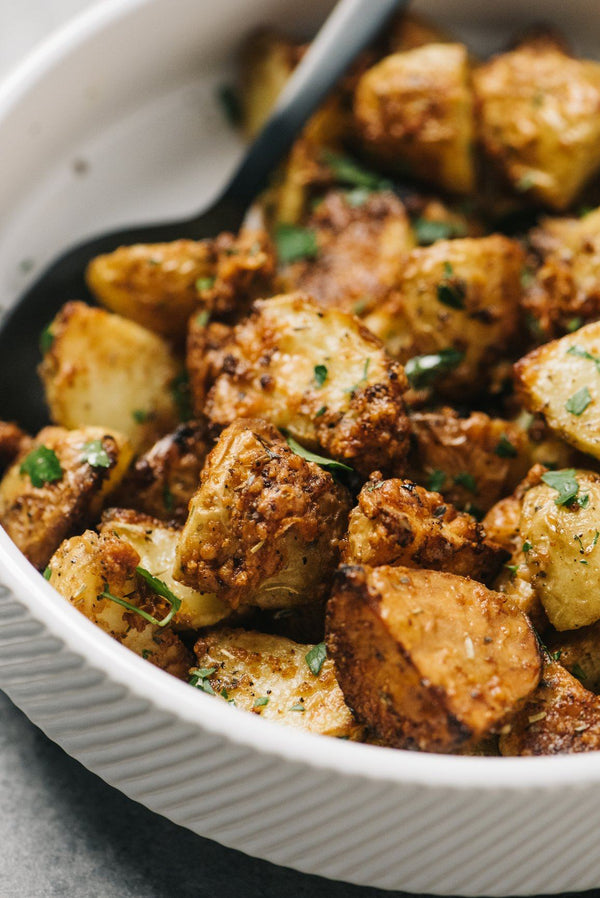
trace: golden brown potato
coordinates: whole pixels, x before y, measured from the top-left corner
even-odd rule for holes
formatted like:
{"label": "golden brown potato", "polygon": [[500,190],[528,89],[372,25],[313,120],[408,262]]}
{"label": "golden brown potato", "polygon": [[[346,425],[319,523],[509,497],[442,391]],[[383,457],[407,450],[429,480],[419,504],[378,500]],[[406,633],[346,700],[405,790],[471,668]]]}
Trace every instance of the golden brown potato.
{"label": "golden brown potato", "polygon": [[387,566],[375,568],[351,566],[341,567],[328,608],[326,623],[327,642],[344,696],[360,720],[389,746],[446,753],[477,744],[482,738],[500,726],[534,690],[540,678],[541,661],[535,635],[526,617],[501,596],[475,581],[448,573]]}
{"label": "golden brown potato", "polygon": [[349,739],[359,739],[363,730],[356,722],[346,704],[336,679],[332,662],[325,657],[325,647],[297,643],[283,637],[242,630],[219,629],[202,636],[196,644],[197,669],[206,676],[194,676],[191,682],[204,691],[219,695],[236,707],[259,715],[264,718],[320,734]]}
{"label": "golden brown potato", "polygon": [[132,451],[128,442],[120,433],[92,427],[70,431],[56,427],[47,427],[41,431],[32,443],[28,453],[20,456],[8,470],[0,483],[0,523],[25,556],[38,568],[43,568],[62,540],[78,527],[97,518],[106,499],[118,487],[132,458]]}
{"label": "golden brown potato", "polygon": [[356,194],[332,191],[320,202],[306,226],[314,233],[319,255],[314,260],[302,259],[285,266],[280,273],[280,284],[285,291],[303,290],[323,306],[340,308],[360,316],[382,300],[399,279],[405,260],[406,252],[414,246],[409,220],[401,203],[392,192],[360,194],[360,202],[353,198]]}
{"label": "golden brown potato", "polygon": [[225,232],[214,240],[196,242],[182,239],[170,243],[124,246],[109,254],[98,256],[89,264],[86,275],[89,288],[105,307],[163,336],[184,340],[189,315],[196,313],[222,315],[246,309],[250,301],[266,292],[274,269],[273,249],[266,232],[259,230],[243,230],[238,237]]}
{"label": "golden brown potato", "polygon": [[152,445],[159,437],[175,428],[179,419],[174,389],[181,370],[167,343],[160,337],[130,320],[78,302],[70,302],[63,307],[51,324],[52,343],[39,368],[53,422],[68,428],[98,426],[117,429],[130,440],[135,449],[140,450]]}
{"label": "golden brown potato", "polygon": [[[456,366],[434,382],[438,391],[463,400],[466,392],[472,394],[483,389],[490,376],[492,363],[502,355],[517,334],[521,293],[522,250],[517,242],[499,235],[487,237],[441,240],[428,247],[417,248],[410,253],[397,287],[365,320],[366,326],[381,339],[391,355],[406,364],[409,359],[452,349],[463,354]],[[413,387],[429,386],[430,380],[424,375],[413,380]]]}
{"label": "golden brown potato", "polygon": [[571,469],[543,474],[540,484],[532,487],[524,494],[519,529],[519,533],[525,547],[524,560],[533,587],[543,605],[550,622],[559,631],[579,628],[600,621],[600,484],[600,474],[588,471]]}
{"label": "golden brown potato", "polygon": [[368,332],[354,316],[335,309],[324,310],[302,294],[289,294],[257,302],[250,317],[231,329],[216,325],[201,330],[191,325],[188,360],[196,414],[205,413],[214,429],[220,429],[240,417],[262,417],[284,430],[305,447],[318,451],[349,465],[368,476],[374,468],[386,473],[402,464],[408,447],[408,424],[402,397],[407,385],[402,367],[387,356],[379,341]]}
{"label": "golden brown potato", "polygon": [[19,426],[12,422],[0,421],[0,474],[20,455],[25,453],[32,447],[32,440]]}
{"label": "golden brown potato", "polygon": [[408,480],[382,480],[375,475],[363,488],[358,498],[358,504],[350,514],[347,537],[342,545],[342,561],[346,563],[372,566],[395,565],[446,571],[488,582],[495,576],[509,554],[499,546],[487,540],[484,528],[470,516],[459,512],[451,505],[444,504],[443,496],[436,492],[429,492]]}
{"label": "golden brown potato", "polygon": [[162,438],[145,453],[139,457],[128,473],[115,499],[116,503],[125,508],[132,508],[164,521],[174,521],[183,524],[187,517],[189,503],[199,484],[202,467],[211,445],[207,435],[204,422],[190,422],[181,425],[172,433]]}
{"label": "golden brown potato", "polygon": [[389,168],[404,170],[454,193],[471,193],[474,187],[475,177],[473,154],[474,130],[473,102],[469,79],[467,49],[461,44],[436,43],[388,56],[366,72],[357,85],[354,104],[356,126],[365,148],[374,158]]}
{"label": "golden brown potato", "polygon": [[600,458],[600,321],[581,328],[577,332],[541,346],[522,358],[515,366],[515,378],[523,403],[530,411],[543,414],[549,427],[574,447],[596,458]]}
{"label": "golden brown potato", "polygon": [[551,632],[544,634],[544,640],[552,659],[557,661],[567,670],[581,682],[584,688],[596,693],[600,692],[600,621],[592,625],[572,631],[559,632]]}
{"label": "golden brown potato", "polygon": [[[82,535],[63,541],[49,563],[49,583],[91,621],[131,650],[157,666],[182,679],[187,679],[187,672],[192,661],[191,654],[169,625],[159,626],[170,612],[170,602],[156,594],[136,571],[141,559],[131,544],[110,533],[100,536],[92,531],[85,531]],[[117,602],[114,598],[126,601],[128,608]],[[155,622],[147,620],[142,613],[150,616]],[[115,598],[105,597],[106,592]]]}
{"label": "golden brown potato", "polygon": [[270,29],[265,28],[252,33],[245,42],[240,55],[239,68],[240,101],[244,134],[249,139],[255,137],[265,123],[281,91],[299,60],[300,48],[289,40]]}
{"label": "golden brown potato", "polygon": [[191,500],[189,514],[178,544],[175,576],[189,586],[215,594],[235,608],[241,604],[272,608],[286,607],[318,601],[327,594],[338,558],[338,545],[345,531],[350,500],[346,490],[318,465],[303,459],[290,448],[275,427],[263,421],[248,419],[237,421],[224,430],[206,462],[199,489]]}
{"label": "golden brown potato", "polygon": [[514,719],[504,727],[500,740],[500,751],[503,756],[524,756],[591,751],[600,749],[600,699],[586,689],[558,663],[545,659],[543,677],[537,690]]}
{"label": "golden brown potato", "polygon": [[481,141],[486,152],[516,190],[559,210],[565,209],[575,199],[585,183],[596,171],[600,164],[600,64],[573,59],[552,43],[532,41],[498,56],[474,71],[473,80]]}

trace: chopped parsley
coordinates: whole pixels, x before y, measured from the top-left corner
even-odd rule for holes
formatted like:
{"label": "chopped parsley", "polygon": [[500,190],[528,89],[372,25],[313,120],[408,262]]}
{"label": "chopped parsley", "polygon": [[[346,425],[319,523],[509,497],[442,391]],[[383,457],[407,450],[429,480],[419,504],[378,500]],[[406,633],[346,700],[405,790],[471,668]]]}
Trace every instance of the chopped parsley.
{"label": "chopped parsley", "polygon": [[439,492],[445,484],[447,475],[443,470],[435,469],[430,473],[427,486],[430,491]]}
{"label": "chopped parsley", "polygon": [[521,287],[526,290],[532,285],[535,279],[534,273],[530,268],[524,267],[521,272],[520,279]]}
{"label": "chopped parsley", "polygon": [[445,278],[437,285],[437,298],[440,303],[454,309],[461,310],[465,308],[466,287],[463,281],[455,277],[453,269],[450,263],[446,262],[444,267],[445,271]]}
{"label": "chopped parsley", "polygon": [[235,88],[229,84],[223,84],[218,89],[217,96],[224,114],[229,124],[235,127],[241,123],[242,117],[242,108],[239,96]]}
{"label": "chopped parsley", "polygon": [[305,706],[301,703],[297,703],[289,709],[290,711],[297,712],[304,712],[305,710]]}
{"label": "chopped parsley", "polygon": [[172,619],[181,606],[181,600],[176,596],[172,592],[164,582],[155,577],[148,571],[142,567],[138,566],[136,572],[150,587],[154,592],[164,598],[170,603],[171,607],[167,615],[161,621],[124,599],[120,597],[115,596],[106,589],[100,595],[101,598],[106,598],[139,615],[149,622],[162,628],[166,626]]}
{"label": "chopped parsley", "polygon": [[515,187],[518,192],[526,192],[532,189],[535,185],[535,181],[533,177],[529,172],[520,177],[515,184]]}
{"label": "chopped parsley", "polygon": [[430,245],[439,240],[450,239],[454,237],[461,237],[466,235],[466,229],[462,223],[430,220],[420,217],[414,221],[413,226],[417,242],[421,245]]}
{"label": "chopped parsley", "polygon": [[496,455],[502,458],[513,458],[518,455],[518,451],[507,435],[503,433],[500,437],[499,441],[494,450]]}
{"label": "chopped parsley", "polygon": [[114,464],[99,438],[85,443],[82,448],[82,453],[81,460],[87,462],[91,467],[98,468],[110,468]]}
{"label": "chopped parsley", "polygon": [[315,415],[316,418],[320,417],[325,414],[327,410],[327,406],[321,406]]}
{"label": "chopped parsley", "polygon": [[512,576],[516,575],[519,565],[515,564],[506,564],[505,567],[511,574]]}
{"label": "chopped parsley", "polygon": [[567,354],[575,355],[575,356],[594,362],[597,368],[600,372],[600,358],[589,353],[585,348],[578,344],[575,344],[567,350]]}
{"label": "chopped parsley", "polygon": [[586,673],[578,663],[576,663],[569,669],[571,674],[580,680],[586,680]]}
{"label": "chopped parsley", "polygon": [[31,451],[21,463],[19,470],[22,475],[28,475],[34,488],[39,488],[49,483],[53,483],[62,479],[63,475],[63,470],[59,460],[55,452],[51,449],[42,444]]}
{"label": "chopped parsley", "polygon": [[314,379],[316,383],[317,387],[321,388],[324,384],[327,378],[328,374],[328,370],[326,366],[322,364],[314,366]]}
{"label": "chopped parsley", "polygon": [[549,471],[542,475],[542,481],[555,490],[558,494],[554,501],[557,506],[562,506],[569,507],[573,504],[579,493],[579,484],[576,478],[574,469],[565,469],[560,471]]}
{"label": "chopped parsley", "polygon": [[360,208],[367,202],[373,191],[364,187],[356,187],[346,191],[345,196],[346,202],[353,208]]}
{"label": "chopped parsley", "polygon": [[323,664],[327,657],[326,647],[325,643],[319,643],[311,648],[305,657],[307,663],[310,670],[314,676],[318,676],[320,674]]}
{"label": "chopped parsley", "polygon": [[525,554],[527,554],[533,548],[532,544],[528,541],[525,541],[523,544],[522,549]]}
{"label": "chopped parsley", "polygon": [[195,318],[195,324],[200,327],[204,328],[208,323],[210,319],[210,313],[206,308],[197,314]]}
{"label": "chopped parsley", "polygon": [[562,654],[562,650],[557,650],[557,651],[550,653],[550,656],[553,661],[559,661],[560,658]]}
{"label": "chopped parsley", "polygon": [[171,392],[177,408],[181,421],[188,421],[192,416],[191,396],[189,378],[187,371],[183,371],[171,382]]}
{"label": "chopped parsley", "polygon": [[44,355],[49,352],[53,344],[54,340],[54,335],[51,329],[51,323],[44,327],[40,335],[39,344],[41,353]]}
{"label": "chopped parsley", "polygon": [[285,223],[278,223],[275,228],[274,236],[278,259],[281,264],[288,264],[303,259],[315,259],[318,254],[318,247],[315,230]]}
{"label": "chopped parsley", "polygon": [[163,490],[162,492],[163,498],[163,502],[165,509],[169,513],[173,511],[175,503],[174,497],[169,485],[166,481],[163,486]]}
{"label": "chopped parsley", "polygon": [[354,472],[351,467],[341,462],[321,456],[308,450],[303,447],[295,440],[291,436],[287,435],[286,440],[293,452],[306,460],[317,464],[324,469],[331,472],[339,471]]}
{"label": "chopped parsley", "polygon": [[44,569],[43,575],[44,579],[48,581],[50,580],[52,573],[52,569],[48,566]]}
{"label": "chopped parsley", "polygon": [[258,698],[257,698],[254,703],[254,707],[263,707],[269,704],[269,696],[263,696]]}
{"label": "chopped parsley", "polygon": [[190,671],[192,675],[189,680],[189,684],[210,695],[215,695],[215,692],[208,680],[216,671],[215,666],[210,668],[197,668]]}
{"label": "chopped parsley", "polygon": [[576,316],[568,320],[566,327],[568,333],[572,333],[576,331],[582,327],[583,323],[583,318],[579,316]]}
{"label": "chopped parsley", "polygon": [[370,191],[376,191],[389,189],[393,186],[389,180],[359,164],[356,160],[347,155],[334,152],[326,149],[322,154],[323,162],[328,166],[338,182],[347,185],[357,188],[364,188]]}
{"label": "chopped parsley", "polygon": [[421,389],[429,385],[441,375],[457,367],[463,361],[464,353],[451,347],[432,354],[416,356],[408,360],[405,365],[405,372],[411,385],[415,389]]}
{"label": "chopped parsley", "polygon": [[136,409],[132,411],[132,417],[136,423],[141,424],[145,423],[152,418],[152,413],[148,411],[140,409]]}
{"label": "chopped parsley", "polygon": [[362,297],[353,304],[352,311],[353,314],[359,316],[363,314],[367,310],[368,306],[368,300],[366,297]]}
{"label": "chopped parsley", "polygon": [[215,282],[215,277],[201,277],[196,280],[195,285],[197,291],[201,293],[210,290],[214,286]]}
{"label": "chopped parsley", "polygon": [[565,407],[568,412],[576,416],[580,416],[588,407],[591,404],[592,400],[588,387],[584,386],[569,398],[565,403]]}
{"label": "chopped parsley", "polygon": [[474,476],[466,472],[460,472],[454,476],[454,484],[457,485],[462,486],[470,492],[477,495],[477,484]]}

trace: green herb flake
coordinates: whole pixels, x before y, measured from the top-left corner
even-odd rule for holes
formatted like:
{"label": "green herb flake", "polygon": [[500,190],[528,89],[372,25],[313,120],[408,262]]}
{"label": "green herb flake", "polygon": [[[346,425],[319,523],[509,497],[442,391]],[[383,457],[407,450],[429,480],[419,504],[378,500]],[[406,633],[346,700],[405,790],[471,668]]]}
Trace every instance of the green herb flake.
{"label": "green herb flake", "polygon": [[589,494],[585,494],[585,495],[578,497],[577,501],[580,508],[585,509],[589,504],[590,497]]}
{"label": "green herb flake", "polygon": [[515,564],[505,564],[505,568],[510,572],[512,576],[515,576],[517,572],[519,565]]}
{"label": "green herb flake", "polygon": [[156,594],[167,600],[171,604],[171,608],[167,616],[158,624],[163,628],[181,608],[181,601],[170,589],[163,581],[155,577],[147,570],[140,566],[136,566],[136,572]]}
{"label": "green herb flake", "polygon": [[463,283],[459,281],[443,281],[437,285],[437,298],[439,302],[448,307],[458,310],[463,310],[465,307],[465,301],[466,291]]}
{"label": "green herb flake", "polygon": [[578,663],[576,663],[571,667],[569,669],[571,674],[578,679],[582,681],[586,679],[586,673]]}
{"label": "green herb flake", "polygon": [[427,484],[428,490],[435,492],[440,492],[446,481],[447,475],[443,470],[435,469],[430,473]]}
{"label": "green herb flake", "polygon": [[201,293],[210,290],[214,286],[215,282],[215,277],[201,277],[196,280],[195,285],[197,291]]}
{"label": "green herb flake", "polygon": [[329,168],[338,183],[360,188],[364,188],[370,191],[377,191],[389,189],[393,186],[389,180],[359,164],[356,160],[347,155],[334,152],[326,149],[322,154],[323,161]]}
{"label": "green herb flake", "polygon": [[268,705],[269,701],[269,696],[263,696],[256,699],[253,706],[256,708],[257,707],[263,707]]}
{"label": "green herb flake", "polygon": [[365,297],[360,298],[362,299],[357,300],[354,304],[352,308],[352,313],[358,316],[362,315],[367,310],[368,306],[368,299]]}
{"label": "green herb flake", "polygon": [[225,84],[218,87],[217,96],[224,114],[229,124],[235,127],[241,123],[242,117],[242,108],[239,96],[235,88],[229,84]]}
{"label": "green herb flake", "polygon": [[210,668],[197,668],[190,671],[192,675],[189,680],[189,684],[210,695],[215,695],[215,692],[208,680],[216,671],[215,667]]}
{"label": "green herb flake", "polygon": [[339,471],[354,472],[351,467],[338,461],[318,455],[304,448],[295,440],[291,436],[287,435],[286,440],[293,452],[306,460],[317,464],[324,469],[331,472]]}
{"label": "green herb flake", "polygon": [[316,384],[319,389],[324,385],[328,375],[328,370],[326,366],[322,364],[314,366],[314,379]]}
{"label": "green herb flake", "polygon": [[104,447],[100,439],[96,439],[85,443],[82,448],[81,460],[88,463],[92,468],[109,468],[114,464]]}
{"label": "green herb flake", "polygon": [[534,273],[531,269],[524,267],[521,272],[520,279],[521,287],[526,290],[532,285],[535,279]]}
{"label": "green herb flake", "polygon": [[529,541],[525,541],[523,544],[522,549],[525,554],[529,553],[533,547],[531,543]]}
{"label": "green herb flake", "polygon": [[517,449],[510,440],[507,435],[503,433],[500,437],[499,441],[494,450],[496,455],[502,458],[512,458],[517,457],[518,453]]}
{"label": "green herb flake", "polygon": [[221,698],[222,696],[225,700],[229,700],[229,695],[227,689],[224,687],[223,687],[220,692]]}
{"label": "green herb flake", "polygon": [[166,511],[170,513],[173,511],[175,504],[175,500],[172,492],[167,481],[164,484],[162,493],[163,497],[163,503]]}
{"label": "green herb flake", "polygon": [[314,676],[318,676],[327,657],[326,647],[325,643],[319,643],[311,648],[305,657],[307,663],[310,670]]}
{"label": "green herb flake", "polygon": [[357,187],[345,192],[345,197],[347,204],[354,208],[360,208],[366,203],[372,194],[373,191],[365,187]]}
{"label": "green herb flake", "polygon": [[584,386],[569,398],[565,403],[565,407],[568,412],[579,417],[588,407],[591,404],[592,400],[588,387]]}
{"label": "green herb flake", "polygon": [[125,599],[114,595],[106,587],[101,594],[97,597],[107,599],[119,605],[129,611],[137,614],[150,623],[163,628],[171,619],[174,612],[172,608],[166,618],[160,621],[152,615]]}
{"label": "green herb flake", "polygon": [[171,382],[171,392],[181,421],[188,421],[192,416],[191,392],[188,371],[183,371]]}
{"label": "green herb flake", "polygon": [[318,254],[318,246],[315,230],[285,223],[278,223],[275,228],[274,236],[279,264],[289,264],[302,259],[315,259]]}
{"label": "green herb flake", "polygon": [[57,455],[53,450],[42,444],[31,451],[21,463],[19,470],[22,475],[28,475],[34,488],[39,488],[49,483],[53,483],[62,479],[63,475],[63,470]]}
{"label": "green herb flake", "polygon": [[39,345],[42,356],[49,352],[52,347],[55,338],[52,332],[50,323],[44,327],[40,334]]}
{"label": "green herb flake", "polygon": [[557,651],[550,653],[550,656],[553,661],[559,661],[560,658],[562,654],[562,650],[557,650]]}
{"label": "green herb flake", "polygon": [[582,327],[583,323],[583,318],[579,316],[576,316],[568,320],[566,327],[568,333],[572,333],[578,330]]}
{"label": "green herb flake", "polygon": [[296,704],[290,708],[290,711],[295,712],[305,712],[305,707],[302,703],[298,703]]}
{"label": "green herb flake", "polygon": [[567,350],[567,354],[569,354],[591,361],[595,364],[597,369],[600,371],[600,358],[589,353],[585,348],[580,345],[575,344]]}
{"label": "green herb flake", "polygon": [[152,418],[152,413],[148,411],[140,409],[136,409],[132,411],[132,417],[137,424],[143,424]]}
{"label": "green herb flake", "polygon": [[210,313],[206,308],[197,314],[195,318],[195,323],[198,327],[205,328],[209,322],[210,318]]}
{"label": "green herb flake", "polygon": [[466,235],[466,227],[461,223],[431,220],[421,217],[414,221],[413,227],[417,241],[420,245],[430,245],[439,240],[450,239],[456,237],[462,237]]}
{"label": "green herb flake", "polygon": [[48,581],[50,580],[52,575],[52,571],[50,567],[48,566],[44,569],[43,575],[44,579]]}
{"label": "green herb flake", "polygon": [[464,507],[464,512],[469,514],[477,520],[480,521],[484,519],[485,513],[480,507],[475,504],[471,502],[467,502]]}
{"label": "green herb flake", "polygon": [[411,385],[415,389],[422,389],[443,374],[452,370],[458,366],[464,358],[464,353],[453,348],[448,348],[437,353],[418,356],[409,359],[405,365],[405,372]]}
{"label": "green herb flake", "polygon": [[515,185],[515,189],[519,192],[526,192],[532,189],[535,185],[535,181],[531,173],[527,173],[518,179]]}
{"label": "green herb flake", "polygon": [[576,478],[574,469],[565,469],[558,471],[549,471],[542,475],[542,481],[555,490],[558,494],[554,501],[557,506],[571,507],[577,497],[579,490],[579,484]]}
{"label": "green herb flake", "polygon": [[470,492],[474,494],[478,493],[476,481],[473,475],[466,472],[460,472],[454,476],[454,484],[457,485],[462,486]]}
{"label": "green herb flake", "polygon": [[142,652],[142,656],[146,661],[153,653],[151,650],[147,649],[143,649]]}
{"label": "green herb flake", "polygon": [[324,415],[327,410],[327,406],[321,406],[315,415],[315,418],[322,417],[320,416]]}

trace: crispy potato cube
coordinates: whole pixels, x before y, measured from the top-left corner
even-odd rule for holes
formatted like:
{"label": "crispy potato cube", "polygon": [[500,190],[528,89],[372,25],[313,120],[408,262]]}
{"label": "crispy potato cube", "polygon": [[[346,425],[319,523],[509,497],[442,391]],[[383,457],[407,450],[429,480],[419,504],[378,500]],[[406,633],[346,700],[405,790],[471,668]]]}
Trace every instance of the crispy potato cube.
{"label": "crispy potato cube", "polygon": [[545,642],[552,658],[557,661],[567,670],[581,682],[584,688],[596,693],[600,692],[600,621],[590,626],[571,631],[561,632],[552,632],[544,635]]}
{"label": "crispy potato cube", "polygon": [[500,740],[500,753],[505,756],[525,756],[592,751],[600,749],[600,698],[585,689],[561,664],[545,659],[542,679],[537,690],[513,720],[504,727]]}
{"label": "crispy potato cube", "polygon": [[181,370],[168,345],[163,339],[134,322],[80,302],[70,302],[65,305],[51,324],[52,343],[43,360],[40,369],[52,420],[69,429],[96,425],[116,429],[128,437],[135,449],[140,450],[150,445],[166,432],[173,430],[179,421],[173,389]]}
{"label": "crispy potato cube", "polygon": [[342,561],[346,563],[372,566],[397,565],[447,571],[488,583],[496,574],[509,555],[505,550],[486,539],[485,530],[471,516],[459,512],[451,505],[444,504],[443,496],[436,492],[429,492],[408,480],[381,480],[375,475],[363,488],[358,498],[358,504],[350,514],[347,536],[342,547]]}
{"label": "crispy potato cube", "polygon": [[[49,562],[49,583],[86,617],[124,645],[157,666],[182,679],[186,679],[191,661],[191,654],[170,626],[161,627],[145,619],[135,608],[161,621],[169,612],[169,603],[151,591],[142,578],[136,574],[136,568],[140,563],[140,556],[129,543],[111,534],[99,535],[91,530],[64,541]],[[102,595],[105,591],[129,604],[129,609]]]}
{"label": "crispy potato cube", "polygon": [[114,536],[125,542],[136,551],[141,561],[137,563],[163,582],[176,597],[181,600],[181,606],[173,618],[173,626],[177,629],[196,629],[213,625],[230,615],[232,609],[213,594],[192,589],[175,580],[173,576],[178,541],[182,532],[174,526],[166,526],[161,522],[149,516],[126,509],[112,509],[104,514],[100,531],[101,535]]}
{"label": "crispy potato cube", "polygon": [[203,422],[190,422],[181,425],[173,432],[162,438],[136,460],[125,479],[115,499],[116,503],[125,508],[131,508],[164,521],[175,521],[183,525],[187,517],[189,502],[199,485],[202,468],[211,445]]}
{"label": "crispy potato cube", "polygon": [[281,91],[299,60],[299,47],[279,34],[269,29],[262,29],[250,35],[242,49],[240,57],[240,75],[239,80],[243,130],[248,139],[255,137],[265,123],[273,108]]}
{"label": "crispy potato cube", "polygon": [[132,450],[126,439],[119,432],[90,427],[71,431],[56,427],[47,427],[38,434],[26,454],[21,454],[8,470],[0,483],[0,523],[19,548],[36,567],[43,568],[64,538],[72,533],[76,527],[95,520],[108,496],[118,487],[132,459]]}
{"label": "crispy potato cube", "polygon": [[600,165],[600,64],[570,57],[550,41],[533,41],[497,56],[474,71],[473,82],[481,141],[486,152],[515,189],[558,210],[567,208]]}
{"label": "crispy potato cube", "polygon": [[32,440],[19,426],[12,422],[0,421],[0,474],[14,461],[16,457],[27,452],[32,447]]}
{"label": "crispy potato cube", "polygon": [[450,573],[386,566],[375,568],[351,566],[341,568],[328,607],[326,623],[327,642],[344,696],[360,722],[367,724],[385,744],[396,747],[448,753],[475,745],[485,736],[499,727],[536,688],[542,664],[535,635],[526,617],[499,595],[477,582]]}
{"label": "crispy potato cube", "polygon": [[[525,554],[525,564],[529,572],[532,584],[542,603],[552,625],[559,631],[579,628],[600,620],[600,545],[600,477],[597,473],[580,470],[553,472],[551,476],[560,478],[556,486],[543,482],[527,491],[524,495],[519,530],[520,536],[528,548]],[[566,494],[571,484],[573,488],[571,498]]]}
{"label": "crispy potato cube", "polygon": [[390,168],[405,170],[448,191],[462,194],[473,192],[475,181],[473,146],[475,130],[467,51],[463,45],[435,43],[388,56],[367,71],[360,80],[355,91],[354,111],[357,128],[365,149],[375,158]]}
{"label": "crispy potato cube", "polygon": [[[439,392],[464,400],[465,392],[472,394],[484,389],[490,376],[492,363],[501,356],[515,336],[519,325],[519,306],[522,289],[520,280],[524,257],[517,241],[498,235],[488,237],[441,240],[430,246],[417,248],[410,253],[397,287],[365,320],[366,326],[381,339],[390,354],[404,363],[417,356],[433,354],[452,348],[463,354],[457,365],[433,382]],[[416,387],[429,386],[430,380],[413,382]]]}
{"label": "crispy potato cube", "polygon": [[200,680],[202,690],[207,691],[206,685],[238,708],[258,714],[264,718],[313,732],[340,738],[359,739],[363,730],[355,721],[337,682],[332,661],[326,658],[316,676],[308,665],[306,656],[314,646],[297,643],[283,637],[242,630],[223,629],[214,631],[200,638],[195,647],[198,670],[215,672]]}
{"label": "crispy potato cube", "polygon": [[326,596],[338,557],[338,545],[345,531],[350,502],[347,491],[335,482],[332,476],[314,463],[306,461],[290,449],[275,427],[262,420],[238,420],[225,430],[206,461],[199,489],[191,500],[189,515],[178,544],[175,576],[189,586],[215,594],[235,608],[240,604],[272,608],[286,607],[318,601]]}
{"label": "crispy potato cube", "polygon": [[585,326],[576,332],[541,346],[522,358],[515,366],[515,378],[524,404],[530,411],[543,414],[550,428],[576,448],[596,458],[600,458],[600,321]]}
{"label": "crispy potato cube", "polygon": [[319,251],[317,259],[296,261],[284,267],[280,274],[281,285],[285,291],[300,290],[306,292],[322,306],[339,308],[360,315],[382,300],[399,279],[404,264],[406,252],[414,246],[410,224],[402,203],[391,192],[373,193],[358,204],[351,196],[338,191],[330,191],[317,207],[306,226],[314,232]]}
{"label": "crispy potato cube", "polygon": [[302,294],[288,294],[257,302],[250,317],[231,329],[218,326],[199,329],[192,324],[188,354],[192,390],[197,414],[204,412],[215,429],[220,429],[240,417],[263,417],[288,433],[304,446],[350,465],[367,476],[375,469],[387,472],[402,463],[408,448],[408,423],[402,397],[407,385],[402,367],[387,356],[379,341],[368,332],[353,315],[334,309],[324,310]]}

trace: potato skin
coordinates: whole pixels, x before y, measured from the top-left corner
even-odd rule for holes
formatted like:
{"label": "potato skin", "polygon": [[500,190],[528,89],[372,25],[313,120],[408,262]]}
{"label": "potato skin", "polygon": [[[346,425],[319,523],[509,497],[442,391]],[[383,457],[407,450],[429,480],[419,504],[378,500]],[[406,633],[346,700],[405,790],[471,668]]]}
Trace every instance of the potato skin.
{"label": "potato skin", "polygon": [[500,547],[487,540],[483,527],[470,516],[459,512],[451,505],[446,505],[440,493],[428,491],[408,480],[381,480],[375,475],[363,488],[358,498],[358,504],[350,514],[348,530],[342,549],[342,563],[368,566],[393,565],[447,571],[488,583],[498,572],[509,554]]}
{"label": "potato skin", "polygon": [[80,302],[68,302],[51,323],[52,343],[39,368],[53,422],[68,428],[98,426],[117,429],[129,439],[136,450],[145,449],[165,433],[174,429],[180,421],[172,388],[182,369],[165,340],[132,321]]}
{"label": "potato skin", "polygon": [[175,577],[188,585],[215,594],[234,608],[241,604],[277,608],[317,602],[326,596],[338,557],[338,546],[345,530],[350,504],[348,492],[315,463],[306,461],[290,449],[275,427],[262,420],[237,420],[222,433],[205,464],[199,489],[191,500],[189,515],[178,544]]}
{"label": "potato skin", "polygon": [[541,664],[536,638],[526,617],[498,594],[486,589],[482,584],[448,573],[405,568],[348,566],[340,568],[327,610],[326,639],[345,698],[356,714],[388,746],[446,753],[476,745],[483,737],[497,728],[534,690],[540,678]]}
{"label": "potato skin", "polygon": [[515,188],[557,210],[563,210],[571,204],[585,183],[595,172],[600,164],[600,66],[596,63],[573,59],[550,41],[532,41],[494,58],[474,71],[473,80],[481,141],[486,153]]}
{"label": "potato skin", "polygon": [[[374,470],[388,472],[402,464],[408,448],[408,422],[402,397],[407,385],[402,367],[387,356],[379,341],[353,316],[335,309],[324,310],[302,294],[288,294],[257,302],[249,318],[230,330],[218,325],[198,330],[192,322],[187,359],[196,414],[205,413],[215,432],[239,418],[262,417],[286,431],[303,446],[348,464],[367,477]],[[314,370],[321,365],[327,368],[326,380],[319,385]]]}
{"label": "potato skin", "polygon": [[307,293],[322,306],[339,308],[361,316],[384,298],[400,277],[406,254],[414,245],[409,219],[400,200],[391,192],[373,193],[361,204],[352,203],[343,191],[329,191],[305,224],[314,232],[320,252],[315,260],[302,260],[287,265],[279,273],[279,283],[284,291],[298,290]]}
{"label": "potato skin", "polygon": [[414,175],[454,193],[470,193],[474,187],[474,167],[472,149],[474,134],[473,102],[469,82],[467,49],[461,44],[432,44],[388,56],[367,71],[359,81],[355,92],[354,112],[357,129],[366,150],[376,159],[389,167],[405,168]]}
{"label": "potato skin", "polygon": [[[40,569],[44,567],[63,539],[98,516],[104,502],[120,483],[132,458],[132,450],[126,439],[119,432],[90,427],[71,431],[56,427],[47,427],[40,432],[28,448],[33,450],[43,446],[55,453],[63,472],[61,479],[35,487],[28,474],[21,472],[20,468],[26,456],[22,454],[6,472],[0,484],[0,522],[10,537],[31,563]],[[81,457],[84,444],[96,440],[100,442],[110,462],[110,467],[93,466]]]}
{"label": "potato skin", "polygon": [[428,247],[419,247],[410,253],[397,287],[365,320],[366,326],[381,339],[391,356],[405,363],[414,356],[439,352],[451,347],[464,353],[464,357],[458,366],[435,382],[436,392],[463,400],[465,395],[483,390],[489,379],[492,363],[502,356],[517,333],[521,292],[521,274],[524,261],[523,251],[517,242],[501,235],[492,235],[487,237],[441,240]]}
{"label": "potato skin", "polygon": [[600,749],[600,699],[586,689],[561,665],[546,658],[544,662],[543,676],[538,688],[515,718],[505,728],[500,739],[500,751],[503,756],[525,756],[592,751]]}

